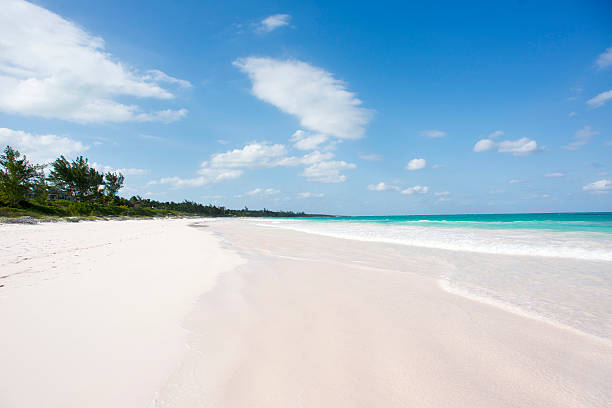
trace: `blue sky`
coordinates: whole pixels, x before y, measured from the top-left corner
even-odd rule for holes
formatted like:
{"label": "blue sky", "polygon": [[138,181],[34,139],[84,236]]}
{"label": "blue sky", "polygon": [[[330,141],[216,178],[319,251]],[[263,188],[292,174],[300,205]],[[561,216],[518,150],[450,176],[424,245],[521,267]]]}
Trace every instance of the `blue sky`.
{"label": "blue sky", "polygon": [[0,0],[0,145],[11,144],[35,161],[84,154],[100,169],[126,173],[124,196],[139,195],[164,201],[186,199],[235,207],[287,209],[339,214],[377,214],[560,211],[610,211],[612,207],[612,6],[607,2],[490,2],[417,4],[356,2],[225,2],[109,1],[101,2]]}

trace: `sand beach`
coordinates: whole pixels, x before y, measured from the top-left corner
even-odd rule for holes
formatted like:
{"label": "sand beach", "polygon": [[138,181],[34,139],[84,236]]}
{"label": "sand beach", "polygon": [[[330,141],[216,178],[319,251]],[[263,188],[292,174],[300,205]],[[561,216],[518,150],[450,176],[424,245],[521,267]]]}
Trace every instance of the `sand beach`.
{"label": "sand beach", "polygon": [[[0,406],[5,407],[389,407],[552,407],[607,407],[612,399],[612,344],[608,338],[522,314],[445,290],[440,280],[455,258],[462,259],[459,252],[335,238],[276,228],[248,219],[168,219],[0,226],[0,328]],[[485,267],[498,262],[517,266],[526,260],[509,260],[500,255],[475,254],[474,259]]]}

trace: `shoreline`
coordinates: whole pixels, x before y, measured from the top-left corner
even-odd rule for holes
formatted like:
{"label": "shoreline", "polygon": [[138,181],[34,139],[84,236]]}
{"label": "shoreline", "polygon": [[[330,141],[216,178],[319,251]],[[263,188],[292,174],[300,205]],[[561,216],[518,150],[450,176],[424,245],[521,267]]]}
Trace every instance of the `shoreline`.
{"label": "shoreline", "polygon": [[[244,406],[381,406],[400,407],[413,405],[429,407],[450,406],[490,407],[541,406],[604,406],[612,396],[604,383],[612,372],[611,345],[604,340],[562,329],[541,321],[520,316],[490,305],[442,291],[435,279],[418,270],[439,267],[439,260],[425,255],[409,263],[398,259],[403,248],[391,245],[353,242],[218,220],[206,224],[248,262],[226,275],[215,289],[202,297],[187,326],[192,332],[190,357],[173,376],[157,402],[164,407],[192,407],[205,400],[205,406],[239,407]],[[208,337],[209,333],[218,333],[220,337]],[[208,370],[219,374],[211,378]]]}

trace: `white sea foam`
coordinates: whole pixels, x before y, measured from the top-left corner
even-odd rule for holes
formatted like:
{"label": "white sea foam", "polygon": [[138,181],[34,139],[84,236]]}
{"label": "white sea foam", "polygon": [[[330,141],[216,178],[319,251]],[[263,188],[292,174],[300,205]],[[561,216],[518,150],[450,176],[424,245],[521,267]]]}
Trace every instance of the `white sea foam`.
{"label": "white sea foam", "polygon": [[494,254],[569,258],[600,261],[612,261],[612,234],[593,232],[563,232],[543,230],[519,229],[521,230],[469,228],[450,228],[430,226],[425,227],[409,225],[351,222],[326,222],[291,220],[264,220],[258,222],[262,225],[277,227],[338,238],[408,245],[421,247]]}

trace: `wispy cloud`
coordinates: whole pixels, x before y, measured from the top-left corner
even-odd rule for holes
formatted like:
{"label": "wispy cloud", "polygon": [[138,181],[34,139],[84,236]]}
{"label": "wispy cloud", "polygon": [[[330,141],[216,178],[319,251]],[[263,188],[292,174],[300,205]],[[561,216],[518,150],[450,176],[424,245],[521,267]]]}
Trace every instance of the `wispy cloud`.
{"label": "wispy cloud", "polygon": [[306,177],[307,181],[311,181],[325,183],[338,183],[346,181],[346,176],[340,172],[346,170],[352,170],[356,168],[356,165],[352,163],[348,163],[344,161],[320,161],[322,162],[315,163],[305,168],[303,172],[299,175]]}
{"label": "wispy cloud", "polygon": [[575,132],[574,141],[567,145],[561,147],[564,149],[569,150],[576,150],[589,142],[591,138],[600,132],[594,131],[590,126],[586,126],[581,129]]}
{"label": "wispy cloud", "polygon": [[427,186],[423,186],[418,185],[402,190],[401,193],[405,195],[420,194],[424,194],[428,193],[429,189],[429,187]]}
{"label": "wispy cloud", "polygon": [[120,62],[105,50],[103,39],[89,34],[77,25],[39,6],[20,0],[8,0],[3,2],[0,17],[0,37],[2,41],[2,52],[0,56],[0,111],[12,114],[59,119],[83,123],[102,122],[148,121],[171,122],[183,118],[187,113],[186,109],[145,112],[137,105],[124,102],[126,98],[149,98],[166,100],[174,98],[174,94],[159,84],[177,85],[181,87],[189,87],[188,81],[174,78],[158,70],[149,70],[141,74]]}
{"label": "wispy cloud", "polygon": [[297,130],[292,136],[290,140],[293,144],[294,147],[300,150],[313,150],[318,148],[318,147],[329,139],[327,135],[319,133],[314,133],[308,132],[301,130]]}
{"label": "wispy cloud", "polygon": [[260,22],[258,26],[258,30],[262,32],[270,32],[278,28],[289,25],[291,19],[291,15],[287,14],[275,14],[269,16],[265,18]]}
{"label": "wispy cloud", "polygon": [[361,107],[362,103],[354,94],[348,90],[345,83],[337,79],[330,73],[322,69],[297,60],[280,60],[269,58],[251,57],[237,60],[233,63],[247,74],[252,82],[252,92],[258,98],[275,106],[281,110],[296,117],[304,128],[314,133],[335,137],[341,139],[358,139],[364,135],[365,127],[371,118],[371,112]]}
{"label": "wispy cloud", "polygon": [[298,193],[298,198],[306,199],[311,198],[323,198],[325,194],[321,193],[303,192],[302,193]]}
{"label": "wispy cloud", "polygon": [[375,184],[371,184],[367,186],[367,189],[371,191],[391,191],[389,190],[399,191],[399,187],[392,185],[389,184],[381,181],[381,182]]}
{"label": "wispy cloud", "polygon": [[439,130],[431,129],[433,130],[425,130],[418,132],[423,136],[425,136],[429,138],[441,138],[446,136],[446,132]]}
{"label": "wispy cloud", "polygon": [[525,137],[515,140],[506,140],[497,142],[493,139],[504,134],[502,131],[495,131],[488,136],[487,138],[477,141],[473,148],[473,152],[485,152],[497,148],[497,151],[501,153],[509,153],[516,156],[525,156],[542,149],[538,147],[538,146],[536,141]]}
{"label": "wispy cloud", "polygon": [[60,155],[70,156],[76,153],[82,153],[90,148],[81,142],[64,136],[58,136],[53,134],[37,135],[29,133],[24,131],[5,128],[0,128],[0,148],[7,145],[11,146],[27,156],[29,161],[36,163],[42,163],[49,162],[56,159]]}
{"label": "wispy cloud", "polygon": [[371,161],[379,161],[383,159],[383,156],[378,154],[364,154],[359,156],[362,160]]}
{"label": "wispy cloud", "polygon": [[101,164],[96,162],[92,162],[90,167],[92,167],[100,172],[107,173],[120,173],[126,176],[140,176],[148,174],[151,172],[147,169],[135,168],[116,168],[106,165]]}
{"label": "wispy cloud", "polygon": [[268,196],[275,195],[280,193],[280,190],[272,188],[268,188],[264,189],[260,188],[256,188],[243,194],[242,194],[234,196],[237,198],[242,198],[252,196]]}
{"label": "wispy cloud", "polygon": [[506,153],[510,153],[516,156],[523,156],[528,155],[538,150],[537,141],[529,139],[525,137],[514,141],[510,140],[502,141],[498,143],[498,152]]}
{"label": "wispy cloud", "polygon": [[565,174],[560,172],[552,172],[554,173],[549,173],[545,174],[545,177],[550,178],[560,178],[565,176]]}
{"label": "wispy cloud", "polygon": [[607,193],[612,191],[612,180],[607,179],[603,179],[588,184],[583,186],[583,190],[588,192],[595,193]]}
{"label": "wispy cloud", "polygon": [[598,108],[602,106],[606,103],[611,99],[612,99],[612,90],[607,90],[609,91],[602,92],[587,101],[586,103],[593,108]]}
{"label": "wispy cloud", "polygon": [[609,67],[612,66],[612,47],[608,47],[604,52],[599,55],[596,61],[596,66],[600,69],[604,69]]}
{"label": "wispy cloud", "polygon": [[512,179],[507,182],[510,184],[514,184],[521,183],[524,181],[520,179]]}
{"label": "wispy cloud", "polygon": [[421,158],[413,158],[415,159],[410,160],[406,166],[405,169],[413,171],[415,170],[419,170],[425,168],[427,163],[425,159]]}

